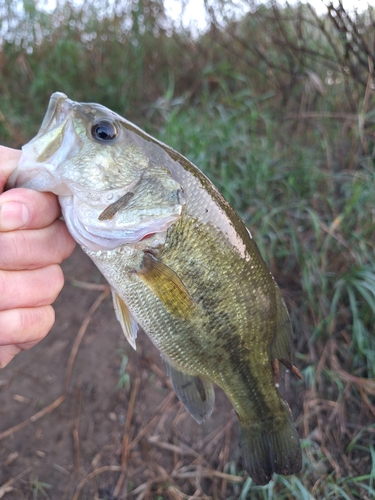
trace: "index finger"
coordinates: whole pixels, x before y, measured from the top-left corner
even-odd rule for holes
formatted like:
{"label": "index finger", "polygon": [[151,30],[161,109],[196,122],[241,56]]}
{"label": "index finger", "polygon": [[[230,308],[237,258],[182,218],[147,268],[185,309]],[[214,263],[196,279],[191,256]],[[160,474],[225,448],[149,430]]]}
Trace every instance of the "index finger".
{"label": "index finger", "polygon": [[0,193],[3,192],[6,183],[9,177],[12,172],[16,167],[19,161],[21,155],[21,151],[10,148],[4,146],[0,146]]}

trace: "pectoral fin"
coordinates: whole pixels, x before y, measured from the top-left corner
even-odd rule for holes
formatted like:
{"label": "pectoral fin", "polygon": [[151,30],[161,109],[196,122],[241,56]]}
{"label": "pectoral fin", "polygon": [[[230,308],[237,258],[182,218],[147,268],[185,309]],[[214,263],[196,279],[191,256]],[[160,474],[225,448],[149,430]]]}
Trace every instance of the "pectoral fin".
{"label": "pectoral fin", "polygon": [[192,315],[195,305],[185,286],[175,272],[152,255],[152,254],[145,252],[142,267],[137,273],[139,277],[155,294],[164,304],[171,313],[184,319],[189,319]]}
{"label": "pectoral fin", "polygon": [[[298,369],[292,364],[291,347],[291,339],[292,331],[291,324],[288,312],[280,291],[277,286],[276,291],[277,319],[276,332],[271,347],[271,355],[274,361],[279,361],[290,370],[294,374],[299,378],[303,379]],[[277,384],[279,375],[278,370],[278,363],[276,362],[273,367],[274,371],[275,381]]]}
{"label": "pectoral fin", "polygon": [[171,366],[166,359],[167,373],[171,381],[176,394],[185,407],[195,420],[200,424],[210,417],[213,411],[215,396],[214,389],[211,381],[196,376],[192,376],[182,372]]}
{"label": "pectoral fin", "polygon": [[122,327],[125,336],[131,346],[136,350],[136,342],[138,327],[138,325],[130,313],[127,306],[114,290],[112,290],[113,302],[116,316]]}

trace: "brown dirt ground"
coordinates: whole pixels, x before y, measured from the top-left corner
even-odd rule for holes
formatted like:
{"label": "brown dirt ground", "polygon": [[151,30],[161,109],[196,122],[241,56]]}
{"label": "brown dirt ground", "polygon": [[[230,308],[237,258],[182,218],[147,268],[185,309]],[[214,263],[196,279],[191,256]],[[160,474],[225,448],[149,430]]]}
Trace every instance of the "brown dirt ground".
{"label": "brown dirt ground", "polygon": [[[91,261],[78,247],[70,258],[63,264],[66,285],[55,303],[56,323],[49,335],[36,347],[19,355],[0,374],[0,498],[7,500],[43,498],[57,500],[100,499],[219,499],[236,498],[236,483],[240,487],[247,478],[231,478],[223,471],[226,464],[239,461],[237,419],[226,396],[217,387],[215,411],[209,421],[200,426],[189,416],[172,391],[158,351],[143,332],[138,334],[137,352],[128,345],[115,318],[110,294],[103,299],[106,287],[105,281]],[[126,370],[130,381],[129,388],[118,388],[121,365],[127,358]],[[91,284],[91,290],[73,283],[73,279]],[[89,310],[95,302],[100,305],[91,316]],[[73,346],[81,339],[78,351]],[[288,393],[287,397],[293,406],[292,395]]]}

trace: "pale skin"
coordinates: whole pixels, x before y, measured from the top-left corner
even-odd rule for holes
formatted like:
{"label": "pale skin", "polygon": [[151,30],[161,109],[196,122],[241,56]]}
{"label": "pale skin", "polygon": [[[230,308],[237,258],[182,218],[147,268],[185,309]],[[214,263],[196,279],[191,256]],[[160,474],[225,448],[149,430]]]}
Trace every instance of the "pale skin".
{"label": "pale skin", "polygon": [[64,281],[63,274],[59,264],[72,253],[75,243],[68,232],[64,222],[60,220],[60,209],[56,196],[50,193],[42,193],[22,188],[13,189],[3,192],[8,178],[17,165],[21,151],[0,146],[0,355],[0,368],[6,366],[20,351],[29,349],[43,339],[50,330],[55,320],[54,310],[51,305],[63,287]]}

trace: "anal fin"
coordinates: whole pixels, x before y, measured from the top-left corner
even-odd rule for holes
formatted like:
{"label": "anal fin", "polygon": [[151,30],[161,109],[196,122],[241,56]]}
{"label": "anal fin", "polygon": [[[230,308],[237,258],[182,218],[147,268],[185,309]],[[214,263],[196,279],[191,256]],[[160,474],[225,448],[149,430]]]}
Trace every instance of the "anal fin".
{"label": "anal fin", "polygon": [[212,413],[214,405],[215,397],[214,389],[211,381],[197,376],[193,376],[182,372],[173,367],[165,360],[167,368],[167,374],[169,377],[176,394],[187,410],[196,421],[200,424],[210,417]]}
{"label": "anal fin", "polygon": [[137,323],[132,316],[128,308],[124,302],[112,288],[113,303],[116,316],[122,327],[125,336],[131,346],[136,350],[136,342],[138,327]]}

